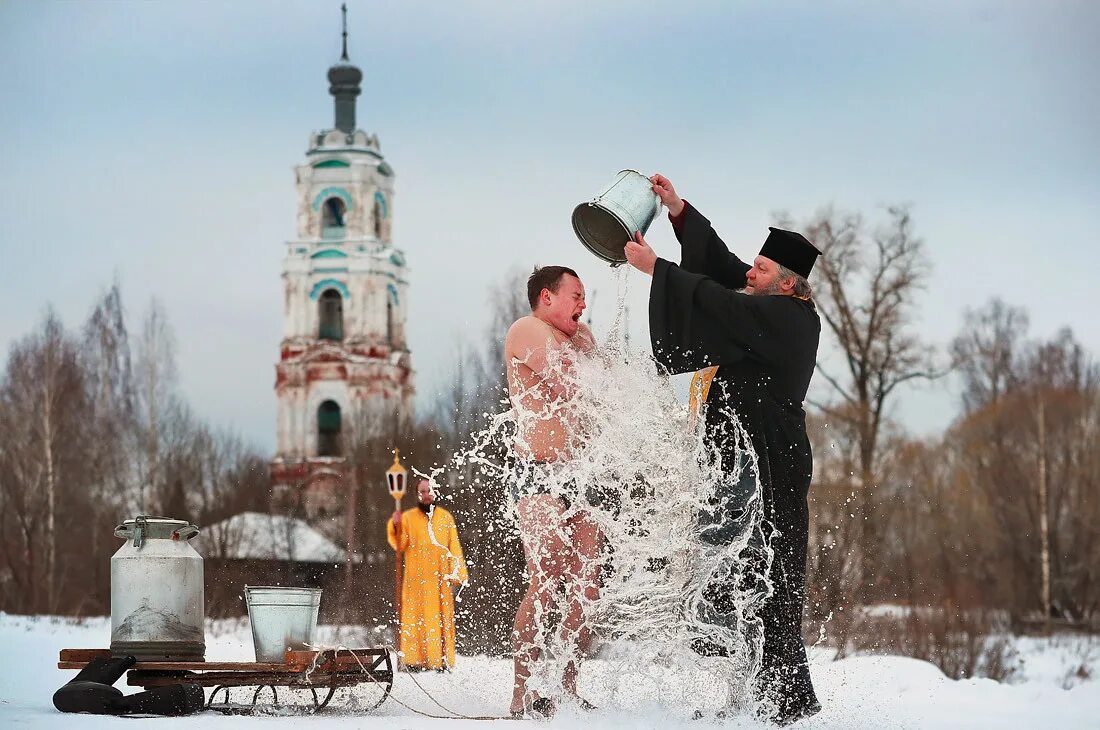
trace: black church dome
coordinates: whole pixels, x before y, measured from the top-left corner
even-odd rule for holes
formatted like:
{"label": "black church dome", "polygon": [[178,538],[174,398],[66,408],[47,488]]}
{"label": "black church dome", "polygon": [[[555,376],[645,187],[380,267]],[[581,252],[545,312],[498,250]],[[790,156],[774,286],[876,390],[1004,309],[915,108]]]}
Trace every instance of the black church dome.
{"label": "black church dome", "polygon": [[336,86],[358,86],[362,80],[363,76],[362,71],[357,67],[348,63],[339,63],[329,68],[327,76],[331,85]]}

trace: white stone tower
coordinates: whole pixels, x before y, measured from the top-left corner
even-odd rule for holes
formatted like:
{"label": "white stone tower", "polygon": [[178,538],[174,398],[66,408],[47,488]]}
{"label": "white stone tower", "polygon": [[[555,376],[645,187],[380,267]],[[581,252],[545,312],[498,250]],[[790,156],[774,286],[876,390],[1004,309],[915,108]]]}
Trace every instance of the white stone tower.
{"label": "white stone tower", "polygon": [[282,501],[293,496],[311,517],[342,512],[341,484],[346,478],[345,455],[350,441],[412,415],[414,380],[405,332],[408,276],[404,255],[392,242],[394,173],[382,156],[378,138],[356,127],[356,102],[363,73],[348,60],[345,17],[342,58],[327,72],[335,107],[335,127],[311,134],[305,161],[296,167],[297,209],[297,239],[288,242],[283,264],[284,300],[284,328],[279,362],[276,366],[277,424],[277,452],[271,470],[275,496]]}

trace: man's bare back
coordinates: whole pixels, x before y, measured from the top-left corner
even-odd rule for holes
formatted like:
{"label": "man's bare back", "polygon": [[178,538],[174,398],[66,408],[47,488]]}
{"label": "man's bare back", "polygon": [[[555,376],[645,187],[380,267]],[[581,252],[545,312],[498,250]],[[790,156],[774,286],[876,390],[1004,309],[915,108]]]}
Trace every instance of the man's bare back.
{"label": "man's bare back", "polygon": [[574,354],[589,354],[594,348],[594,341],[587,326],[578,322],[576,333],[571,337],[534,315],[528,315],[516,321],[509,330],[505,340],[505,353],[509,392],[514,407],[520,411],[520,427],[515,446],[517,455],[530,460],[547,462],[567,459],[577,444],[577,431],[575,418],[561,407],[573,397],[571,390],[563,375],[571,370]]}

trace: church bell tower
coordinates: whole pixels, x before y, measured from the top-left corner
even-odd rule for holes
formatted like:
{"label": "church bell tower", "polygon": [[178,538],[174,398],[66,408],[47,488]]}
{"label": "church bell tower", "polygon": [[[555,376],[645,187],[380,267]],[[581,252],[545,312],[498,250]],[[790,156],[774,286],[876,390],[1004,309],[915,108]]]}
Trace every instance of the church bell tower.
{"label": "church bell tower", "polygon": [[377,136],[357,127],[356,104],[363,72],[349,61],[345,10],[342,56],[328,71],[329,91],[334,100],[334,127],[311,134],[304,161],[294,169],[297,198],[297,238],[288,242],[282,267],[284,329],[276,371],[277,423],[277,453],[270,467],[275,500],[301,505],[311,519],[343,512],[349,446],[412,415],[414,377],[406,337],[408,271],[403,252],[392,243],[395,174],[383,157]]}

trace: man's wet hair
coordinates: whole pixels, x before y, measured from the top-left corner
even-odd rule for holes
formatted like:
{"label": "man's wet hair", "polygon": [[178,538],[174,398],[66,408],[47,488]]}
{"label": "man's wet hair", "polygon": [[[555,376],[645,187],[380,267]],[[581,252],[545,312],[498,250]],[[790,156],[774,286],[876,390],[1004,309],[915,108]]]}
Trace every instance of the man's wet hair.
{"label": "man's wet hair", "polygon": [[562,266],[550,266],[540,267],[536,266],[529,278],[527,284],[528,301],[533,312],[537,306],[541,291],[545,288],[556,294],[561,281],[562,276],[568,274],[580,280],[575,271],[570,268]]}

